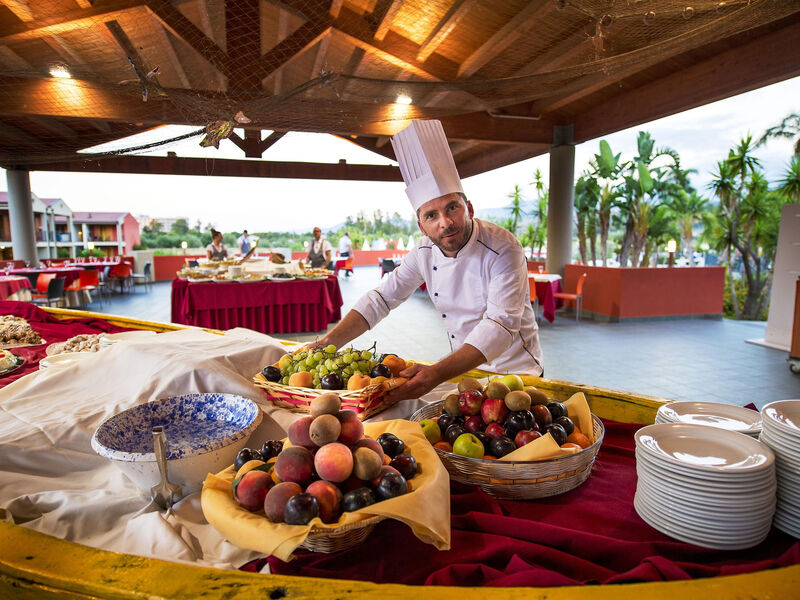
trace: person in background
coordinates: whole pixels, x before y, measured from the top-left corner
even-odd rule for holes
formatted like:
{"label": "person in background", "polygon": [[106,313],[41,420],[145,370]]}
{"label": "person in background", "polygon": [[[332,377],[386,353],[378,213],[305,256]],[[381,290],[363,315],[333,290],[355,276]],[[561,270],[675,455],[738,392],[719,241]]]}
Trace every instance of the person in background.
{"label": "person in background", "polygon": [[237,242],[239,247],[240,254],[243,256],[247,254],[250,250],[252,246],[250,237],[249,236],[247,230],[243,230],[242,235],[238,238]]}
{"label": "person in background", "polygon": [[212,242],[206,247],[207,259],[215,261],[226,259],[228,255],[228,251],[222,242],[223,237],[222,233],[212,228],[210,232],[212,236]]}
{"label": "person in background", "polygon": [[473,207],[464,193],[444,131],[439,120],[414,121],[391,140],[423,238],[377,288],[366,293],[336,327],[316,342],[314,346],[334,345],[339,348],[372,328],[425,283],[432,302],[441,317],[452,352],[432,365],[413,364],[398,374],[409,381],[386,393],[385,399],[390,402],[422,396],[444,381],[477,367],[494,372],[543,376],[543,363],[536,322],[529,298],[527,264],[523,248],[513,234],[492,223],[473,218]]}
{"label": "person in background", "polygon": [[339,240],[338,247],[339,255],[344,258],[350,257],[352,248],[352,242],[349,236],[348,232],[345,231]]}
{"label": "person in background", "polygon": [[313,229],[313,239],[310,246],[307,259],[312,268],[325,268],[332,269],[332,247],[330,243],[321,236],[321,230],[318,226]]}

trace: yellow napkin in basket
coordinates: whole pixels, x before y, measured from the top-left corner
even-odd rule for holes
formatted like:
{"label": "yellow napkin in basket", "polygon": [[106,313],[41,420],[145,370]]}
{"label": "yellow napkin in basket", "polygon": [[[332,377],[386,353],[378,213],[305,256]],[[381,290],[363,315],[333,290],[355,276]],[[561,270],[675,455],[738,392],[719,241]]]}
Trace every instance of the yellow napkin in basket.
{"label": "yellow napkin in basket", "polygon": [[409,481],[411,491],[403,496],[378,502],[360,511],[344,514],[337,524],[324,524],[318,517],[306,526],[297,526],[272,523],[263,514],[250,512],[238,505],[232,495],[231,485],[234,475],[233,466],[215,475],[209,474],[204,483],[201,498],[202,509],[208,522],[227,539],[237,546],[273,555],[285,561],[291,560],[293,551],[304,542],[312,527],[332,529],[377,515],[398,520],[408,525],[420,540],[434,545],[440,550],[450,549],[450,508],[449,475],[424,435],[418,423],[402,420],[364,423],[366,436],[374,438],[385,432],[392,432],[405,442],[408,450],[416,458],[419,468],[417,475]]}
{"label": "yellow napkin in basket", "polygon": [[[523,446],[499,459],[501,461],[534,461],[545,460],[573,454],[580,450],[573,448],[561,448],[549,433]],[[594,442],[591,414],[585,396],[582,392],[578,392],[564,403],[567,408],[569,417],[574,421],[585,435]]]}

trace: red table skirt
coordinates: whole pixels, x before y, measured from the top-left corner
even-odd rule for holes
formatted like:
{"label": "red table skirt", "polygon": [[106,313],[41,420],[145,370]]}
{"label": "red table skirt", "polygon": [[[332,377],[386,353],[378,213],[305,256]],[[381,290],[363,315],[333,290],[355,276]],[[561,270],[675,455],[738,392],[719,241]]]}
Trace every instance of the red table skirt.
{"label": "red table skirt", "polygon": [[774,528],[765,542],[755,548],[739,551],[711,550],[673,540],[647,525],[636,513],[633,504],[636,482],[633,434],[640,426],[605,421],[606,435],[589,479],[582,486],[559,496],[531,501],[498,501],[476,488],[451,483],[451,550],[441,552],[415,538],[407,526],[391,519],[381,522],[361,545],[333,554],[316,554],[301,550],[290,564],[271,557],[250,563],[242,569],[255,571],[268,559],[272,573],[416,585],[495,586],[553,586],[668,581],[746,573],[800,563],[800,541]]}
{"label": "red table skirt", "polygon": [[0,300],[4,300],[22,289],[32,289],[28,279],[22,276],[16,277],[0,277]]}
{"label": "red table skirt", "polygon": [[322,280],[298,280],[283,282],[266,281],[241,283],[237,282],[207,282],[193,283],[175,278],[172,285],[172,322],[223,330],[235,327],[244,327],[265,333],[279,333],[321,331],[327,329],[328,324],[341,319],[341,307],[343,303],[337,278],[332,276]]}
{"label": "red table skirt", "polygon": [[0,378],[0,388],[25,375],[38,369],[38,362],[46,356],[45,351],[50,344],[63,341],[80,334],[114,333],[129,330],[108,323],[99,319],[72,319],[65,321],[57,319],[40,308],[27,302],[2,301],[0,305],[0,314],[18,316],[26,319],[34,330],[47,342],[38,346],[11,348],[11,352],[25,358],[25,363],[20,369]]}
{"label": "red table skirt", "polygon": [[561,300],[554,297],[554,293],[558,293],[562,291],[561,280],[551,281],[535,281],[536,292],[539,304],[542,308],[542,314],[551,324],[554,320],[556,309],[560,307],[562,303]]}

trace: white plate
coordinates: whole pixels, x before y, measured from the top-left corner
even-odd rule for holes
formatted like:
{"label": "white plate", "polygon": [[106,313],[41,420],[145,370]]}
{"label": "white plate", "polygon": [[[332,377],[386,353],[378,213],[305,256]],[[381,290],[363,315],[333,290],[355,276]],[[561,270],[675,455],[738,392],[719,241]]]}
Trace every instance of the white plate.
{"label": "white plate", "polygon": [[741,407],[722,403],[704,402],[673,402],[659,407],[658,414],[667,422],[692,424],[716,427],[742,433],[750,433],[759,431],[762,426],[761,414],[756,411]]}
{"label": "white plate", "polygon": [[792,440],[778,432],[763,430],[759,437],[759,441],[772,449],[779,459],[788,464],[796,466],[800,468],[800,440]]}
{"label": "white plate", "polygon": [[292,281],[295,280],[295,276],[286,277],[282,277],[268,276],[267,278],[269,281],[282,282]]}
{"label": "white plate", "polygon": [[156,335],[156,331],[140,330],[130,331],[111,334],[105,334],[100,337],[99,341],[100,345],[107,346],[116,343],[120,341],[140,339]]}
{"label": "white plate", "polygon": [[800,439],[800,400],[794,399],[773,402],[764,406],[761,411],[763,419],[771,424],[775,424],[781,430]]}
{"label": "white plate", "polygon": [[697,470],[716,473],[744,473],[763,469],[774,463],[774,455],[770,449],[756,440],[741,434],[712,427],[684,424],[661,424],[647,426],[638,430],[635,435],[636,446],[656,458]]}
{"label": "white plate", "polygon": [[91,352],[69,352],[45,357],[39,361],[39,369],[45,369],[55,367],[68,366],[73,365],[80,361],[95,355],[97,353]]}
{"label": "white plate", "polygon": [[688,482],[700,486],[706,486],[712,489],[717,488],[724,490],[737,489],[748,490],[759,489],[774,479],[775,463],[768,465],[763,469],[757,471],[737,472],[724,472],[716,473],[695,469],[673,462],[656,458],[641,449],[636,449],[636,461],[644,464],[648,470],[659,476],[669,478],[683,483]]}
{"label": "white plate", "polygon": [[714,497],[693,495],[677,494],[673,488],[645,478],[640,478],[637,483],[637,487],[642,487],[667,504],[686,507],[690,512],[699,511],[706,516],[720,520],[728,520],[739,514],[746,516],[765,514],[774,510],[776,494],[776,487],[761,494],[733,499],[721,495]]}

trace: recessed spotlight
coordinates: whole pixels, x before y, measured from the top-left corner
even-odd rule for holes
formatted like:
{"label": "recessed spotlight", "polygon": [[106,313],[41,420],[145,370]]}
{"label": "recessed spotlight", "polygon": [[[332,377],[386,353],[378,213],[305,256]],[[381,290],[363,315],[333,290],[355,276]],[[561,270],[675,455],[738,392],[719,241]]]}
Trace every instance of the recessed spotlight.
{"label": "recessed spotlight", "polygon": [[57,78],[71,78],[72,76],[69,70],[66,65],[61,64],[57,64],[51,66],[49,70],[50,75]]}
{"label": "recessed spotlight", "polygon": [[412,103],[412,98],[407,95],[403,94],[399,94],[396,99],[396,103],[400,104],[409,105]]}

